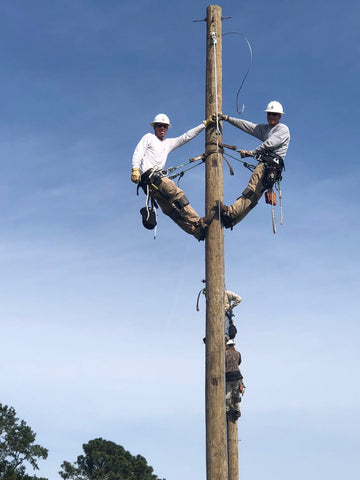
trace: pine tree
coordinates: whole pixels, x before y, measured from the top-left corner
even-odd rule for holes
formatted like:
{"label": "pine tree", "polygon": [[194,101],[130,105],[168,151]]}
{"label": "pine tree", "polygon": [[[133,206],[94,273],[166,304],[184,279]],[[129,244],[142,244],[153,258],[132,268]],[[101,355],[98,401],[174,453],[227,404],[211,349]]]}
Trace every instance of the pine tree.
{"label": "pine tree", "polygon": [[72,463],[65,461],[61,464],[62,471],[58,472],[64,480],[161,480],[153,472],[153,468],[147,464],[146,459],[140,455],[133,456],[121,446],[113,442],[105,440],[101,438],[97,438],[83,445],[84,455],[78,456],[76,462]]}

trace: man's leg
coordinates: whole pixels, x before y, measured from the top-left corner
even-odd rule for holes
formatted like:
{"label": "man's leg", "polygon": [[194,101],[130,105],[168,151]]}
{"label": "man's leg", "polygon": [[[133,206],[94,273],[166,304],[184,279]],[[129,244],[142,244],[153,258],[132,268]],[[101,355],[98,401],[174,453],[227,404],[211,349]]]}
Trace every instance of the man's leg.
{"label": "man's leg", "polygon": [[266,189],[263,184],[262,180],[265,170],[265,163],[260,162],[257,166],[252,174],[248,184],[241,197],[236,200],[233,205],[226,207],[224,206],[220,207],[223,223],[226,228],[230,228],[240,222],[257,204]]}
{"label": "man's leg", "polygon": [[162,177],[160,181],[157,185],[151,184],[151,194],[156,199],[164,214],[168,216],[186,232],[194,236],[199,240],[203,240],[205,236],[205,229],[201,224],[199,215],[197,213],[190,204],[183,190],[176,186],[174,182],[166,177]]}
{"label": "man's leg", "polygon": [[225,312],[225,333],[228,337],[229,333],[230,320],[228,315],[227,313],[229,312]]}
{"label": "man's leg", "polygon": [[231,382],[227,381],[226,382],[226,393],[225,397],[226,407],[226,412],[228,412],[230,411],[231,399],[232,391],[232,387]]}
{"label": "man's leg", "polygon": [[232,383],[232,404],[234,409],[238,414],[240,417],[240,403],[241,399],[240,394],[240,381],[236,381]]}

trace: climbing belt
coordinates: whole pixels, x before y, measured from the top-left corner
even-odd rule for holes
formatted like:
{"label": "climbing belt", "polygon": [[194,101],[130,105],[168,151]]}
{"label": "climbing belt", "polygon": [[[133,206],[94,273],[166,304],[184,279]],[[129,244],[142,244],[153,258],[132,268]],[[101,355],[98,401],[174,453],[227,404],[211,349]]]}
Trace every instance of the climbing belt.
{"label": "climbing belt", "polygon": [[[179,185],[181,179],[185,174],[185,173],[206,162],[207,154],[203,153],[203,154],[189,159],[188,161],[180,165],[156,172],[158,176],[166,176],[170,179],[178,178],[177,185]],[[216,148],[215,152],[219,156],[222,152],[223,157],[229,168],[230,175],[234,175],[234,170],[227,157],[231,158],[241,163],[246,168],[253,172],[256,167],[255,165],[251,164],[224,151],[224,149],[234,150],[240,154],[240,150],[236,146],[224,144],[220,145],[218,141],[214,145]],[[276,227],[274,206],[276,205],[276,195],[269,184],[269,189],[266,193],[265,198],[266,203],[271,205],[272,224],[274,235],[276,232]],[[281,180],[282,178],[280,173],[273,184],[279,193],[280,215],[280,224],[283,225],[283,212],[282,201]],[[150,206],[150,196],[149,187],[147,186],[145,190],[146,198],[145,206],[147,213],[147,220],[152,211],[154,211],[155,219],[156,222],[156,212],[153,205]],[[218,171],[218,179],[219,193],[220,191],[220,177]],[[156,238],[156,227],[155,232],[154,238]]]}
{"label": "climbing belt", "polygon": [[[156,168],[150,169],[142,175],[141,180],[138,184],[137,189],[137,196],[139,193],[139,189],[142,188],[146,196],[145,206],[139,210],[142,217],[143,226],[148,229],[154,229],[154,239],[156,239],[157,229],[157,214],[156,210],[158,206],[154,198],[151,196],[150,185],[157,186],[161,180],[161,177],[167,176],[170,179],[174,179],[179,176],[178,185],[181,178],[184,176],[185,172],[191,170],[205,161],[205,155],[199,155],[201,156],[189,159],[189,161],[181,165],[174,167],[170,167],[165,170],[160,170]],[[199,162],[189,168],[185,169],[172,175],[168,175],[194,162]]]}

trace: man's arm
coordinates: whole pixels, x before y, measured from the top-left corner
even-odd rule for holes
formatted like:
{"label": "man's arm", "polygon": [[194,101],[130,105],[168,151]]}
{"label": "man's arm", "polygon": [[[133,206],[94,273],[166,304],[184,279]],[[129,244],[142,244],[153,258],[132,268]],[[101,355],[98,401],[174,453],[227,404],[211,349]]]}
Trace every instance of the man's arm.
{"label": "man's arm", "polygon": [[231,309],[232,308],[237,307],[235,306],[239,305],[242,300],[242,298],[238,295],[230,291],[226,291],[226,292]]}
{"label": "man's arm", "polygon": [[169,138],[165,141],[168,143],[169,148],[169,152],[170,152],[180,147],[188,142],[194,138],[206,128],[204,124],[202,122],[201,124],[189,130],[180,136],[175,138]]}
{"label": "man's arm", "polygon": [[289,130],[287,126],[282,124],[274,128],[272,134],[261,144],[251,152],[255,155],[261,153],[267,150],[275,150],[285,144],[289,142],[290,136]]}
{"label": "man's arm", "polygon": [[246,133],[251,135],[261,140],[265,139],[264,138],[262,132],[262,125],[260,124],[256,124],[246,120],[240,119],[233,117],[227,117],[228,119],[227,121],[231,124],[235,126],[240,129]]}
{"label": "man's arm", "polygon": [[147,139],[147,135],[149,134],[147,134],[142,137],[137,145],[133,154],[132,161],[132,166],[133,170],[135,168],[140,169],[141,163],[146,151],[147,145],[148,144]]}

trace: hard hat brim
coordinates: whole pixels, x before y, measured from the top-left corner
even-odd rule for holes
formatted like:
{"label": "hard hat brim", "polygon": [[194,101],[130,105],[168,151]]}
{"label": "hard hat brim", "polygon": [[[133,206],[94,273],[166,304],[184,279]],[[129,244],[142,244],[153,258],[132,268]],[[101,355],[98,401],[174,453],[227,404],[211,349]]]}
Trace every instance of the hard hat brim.
{"label": "hard hat brim", "polygon": [[281,112],[273,110],[264,110],[264,112],[269,113],[278,113],[282,115],[286,114],[284,113],[286,112]]}

